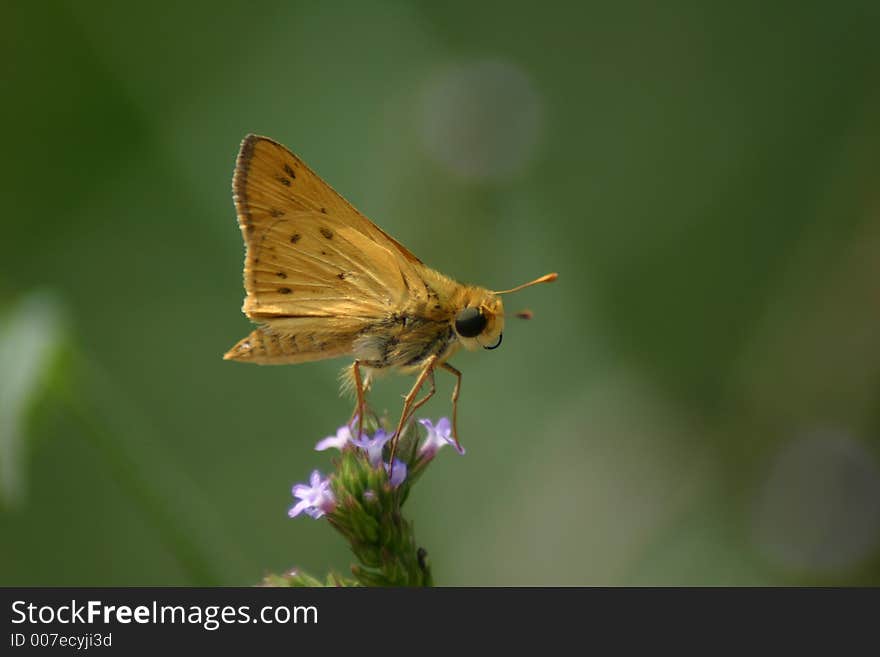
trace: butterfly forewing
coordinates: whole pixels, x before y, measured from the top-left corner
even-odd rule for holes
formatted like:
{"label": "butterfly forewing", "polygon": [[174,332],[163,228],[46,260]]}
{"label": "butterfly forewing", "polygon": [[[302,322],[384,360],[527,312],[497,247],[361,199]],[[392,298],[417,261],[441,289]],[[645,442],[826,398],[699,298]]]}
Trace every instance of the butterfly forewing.
{"label": "butterfly forewing", "polygon": [[248,295],[244,309],[251,318],[260,320],[274,316],[357,317],[381,317],[399,305],[406,293],[405,283],[388,250],[363,235],[332,215],[306,212],[292,212],[274,220],[256,234],[249,244],[245,272]]}
{"label": "butterfly forewing", "polygon": [[390,246],[408,262],[417,263],[421,262],[416,256],[359,212],[294,154],[280,144],[270,139],[254,135],[249,135],[243,140],[237,161],[233,184],[234,195],[242,230],[246,230],[254,212],[263,211],[271,214],[273,209],[280,210],[286,205],[291,209],[308,210],[343,216],[347,224],[378,243]]}
{"label": "butterfly forewing", "polygon": [[424,267],[417,258],[364,217],[283,146],[262,137],[250,136],[243,141],[232,183],[240,227],[247,247],[244,280],[247,295],[243,309],[249,317],[263,325],[226,354],[228,358],[268,363],[293,363],[332,357],[351,352],[353,339],[375,320],[386,317],[405,304],[412,291],[424,288],[418,272]]}

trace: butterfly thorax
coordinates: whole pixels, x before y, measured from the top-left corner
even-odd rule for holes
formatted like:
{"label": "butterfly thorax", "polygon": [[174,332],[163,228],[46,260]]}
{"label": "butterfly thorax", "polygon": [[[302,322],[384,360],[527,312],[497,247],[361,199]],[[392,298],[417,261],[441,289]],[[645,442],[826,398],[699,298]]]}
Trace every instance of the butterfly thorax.
{"label": "butterfly thorax", "polygon": [[423,265],[418,271],[418,276],[407,281],[408,297],[400,310],[365,328],[354,340],[352,346],[353,355],[366,367],[373,369],[395,369],[406,372],[419,370],[429,358],[436,357],[437,362],[445,362],[462,346],[472,349],[479,345],[472,339],[463,338],[455,329],[455,318],[464,307],[482,307],[491,317],[494,329],[501,318],[501,302],[488,291],[478,287],[463,285]]}

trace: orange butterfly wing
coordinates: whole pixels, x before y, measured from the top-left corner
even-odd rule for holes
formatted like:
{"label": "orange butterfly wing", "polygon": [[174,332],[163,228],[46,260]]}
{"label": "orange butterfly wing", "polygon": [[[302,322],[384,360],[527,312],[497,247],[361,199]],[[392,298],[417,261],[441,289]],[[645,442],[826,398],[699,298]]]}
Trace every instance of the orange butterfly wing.
{"label": "orange butterfly wing", "polygon": [[386,317],[405,302],[411,288],[418,288],[422,263],[417,257],[361,214],[285,147],[267,138],[250,135],[242,141],[233,179],[234,201],[247,250],[243,277],[247,296],[242,310],[253,320],[265,324],[226,353],[226,358],[269,363],[290,363],[334,357],[348,353],[356,335],[377,318]]}

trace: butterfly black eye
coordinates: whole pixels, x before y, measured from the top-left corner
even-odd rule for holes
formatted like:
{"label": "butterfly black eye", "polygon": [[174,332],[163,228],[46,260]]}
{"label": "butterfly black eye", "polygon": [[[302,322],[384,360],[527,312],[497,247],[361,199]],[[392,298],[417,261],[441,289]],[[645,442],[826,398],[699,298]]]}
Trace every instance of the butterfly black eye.
{"label": "butterfly black eye", "polygon": [[482,333],[486,326],[488,321],[479,308],[465,308],[458,313],[455,320],[455,329],[457,333],[463,337],[468,338],[475,337]]}

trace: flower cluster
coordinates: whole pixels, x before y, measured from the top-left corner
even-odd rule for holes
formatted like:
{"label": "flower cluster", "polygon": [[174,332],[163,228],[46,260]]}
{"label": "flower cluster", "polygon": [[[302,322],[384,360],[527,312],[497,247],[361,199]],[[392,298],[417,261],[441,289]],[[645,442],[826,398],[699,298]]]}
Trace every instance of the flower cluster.
{"label": "flower cluster", "polygon": [[441,418],[437,423],[424,419],[409,423],[403,430],[396,453],[402,455],[391,463],[388,453],[393,436],[375,422],[369,423],[370,431],[355,436],[351,425],[345,425],[316,444],[316,451],[339,450],[339,456],[333,459],[333,472],[325,477],[317,469],[312,472],[308,482],[296,484],[292,491],[296,502],[289,511],[290,518],[305,514],[315,519],[324,518],[343,536],[358,561],[351,569],[354,580],[331,573],[325,583],[297,569],[282,575],[270,575],[263,580],[267,586],[431,586],[433,581],[427,552],[416,543],[412,525],[400,512],[412,486],[444,445],[452,445],[460,455],[465,452],[453,437],[451,424],[447,418]]}
{"label": "flower cluster", "polygon": [[[320,440],[315,447],[316,451],[323,451],[333,448],[342,451],[356,447],[373,469],[382,467],[388,476],[388,482],[392,489],[397,489],[406,480],[410,464],[398,458],[391,464],[383,460],[384,448],[394,435],[378,427],[371,438],[365,432],[355,439],[350,425],[343,425],[332,435]],[[289,511],[290,518],[303,513],[317,520],[336,509],[336,498],[332,489],[330,477],[324,478],[316,469],[312,473],[308,484],[297,484],[292,487],[293,496],[299,500]],[[460,455],[466,452],[453,438],[451,424],[448,418],[442,417],[435,426],[430,419],[421,419],[417,421],[427,432],[416,452],[412,465],[420,470],[432,460],[441,447],[448,444],[453,446]],[[365,496],[368,501],[376,493],[367,489]]]}
{"label": "flower cluster", "polygon": [[373,438],[369,438],[366,434],[361,434],[359,439],[352,438],[350,427],[346,425],[339,428],[335,436],[330,436],[320,441],[314,448],[318,451],[323,451],[331,447],[343,450],[348,443],[362,449],[372,468],[378,468],[381,463],[387,472],[391,472],[390,483],[393,488],[397,488],[406,478],[407,464],[398,459],[394,460],[393,469],[389,463],[383,463],[382,455],[385,444],[393,437],[380,427],[374,434]]}

